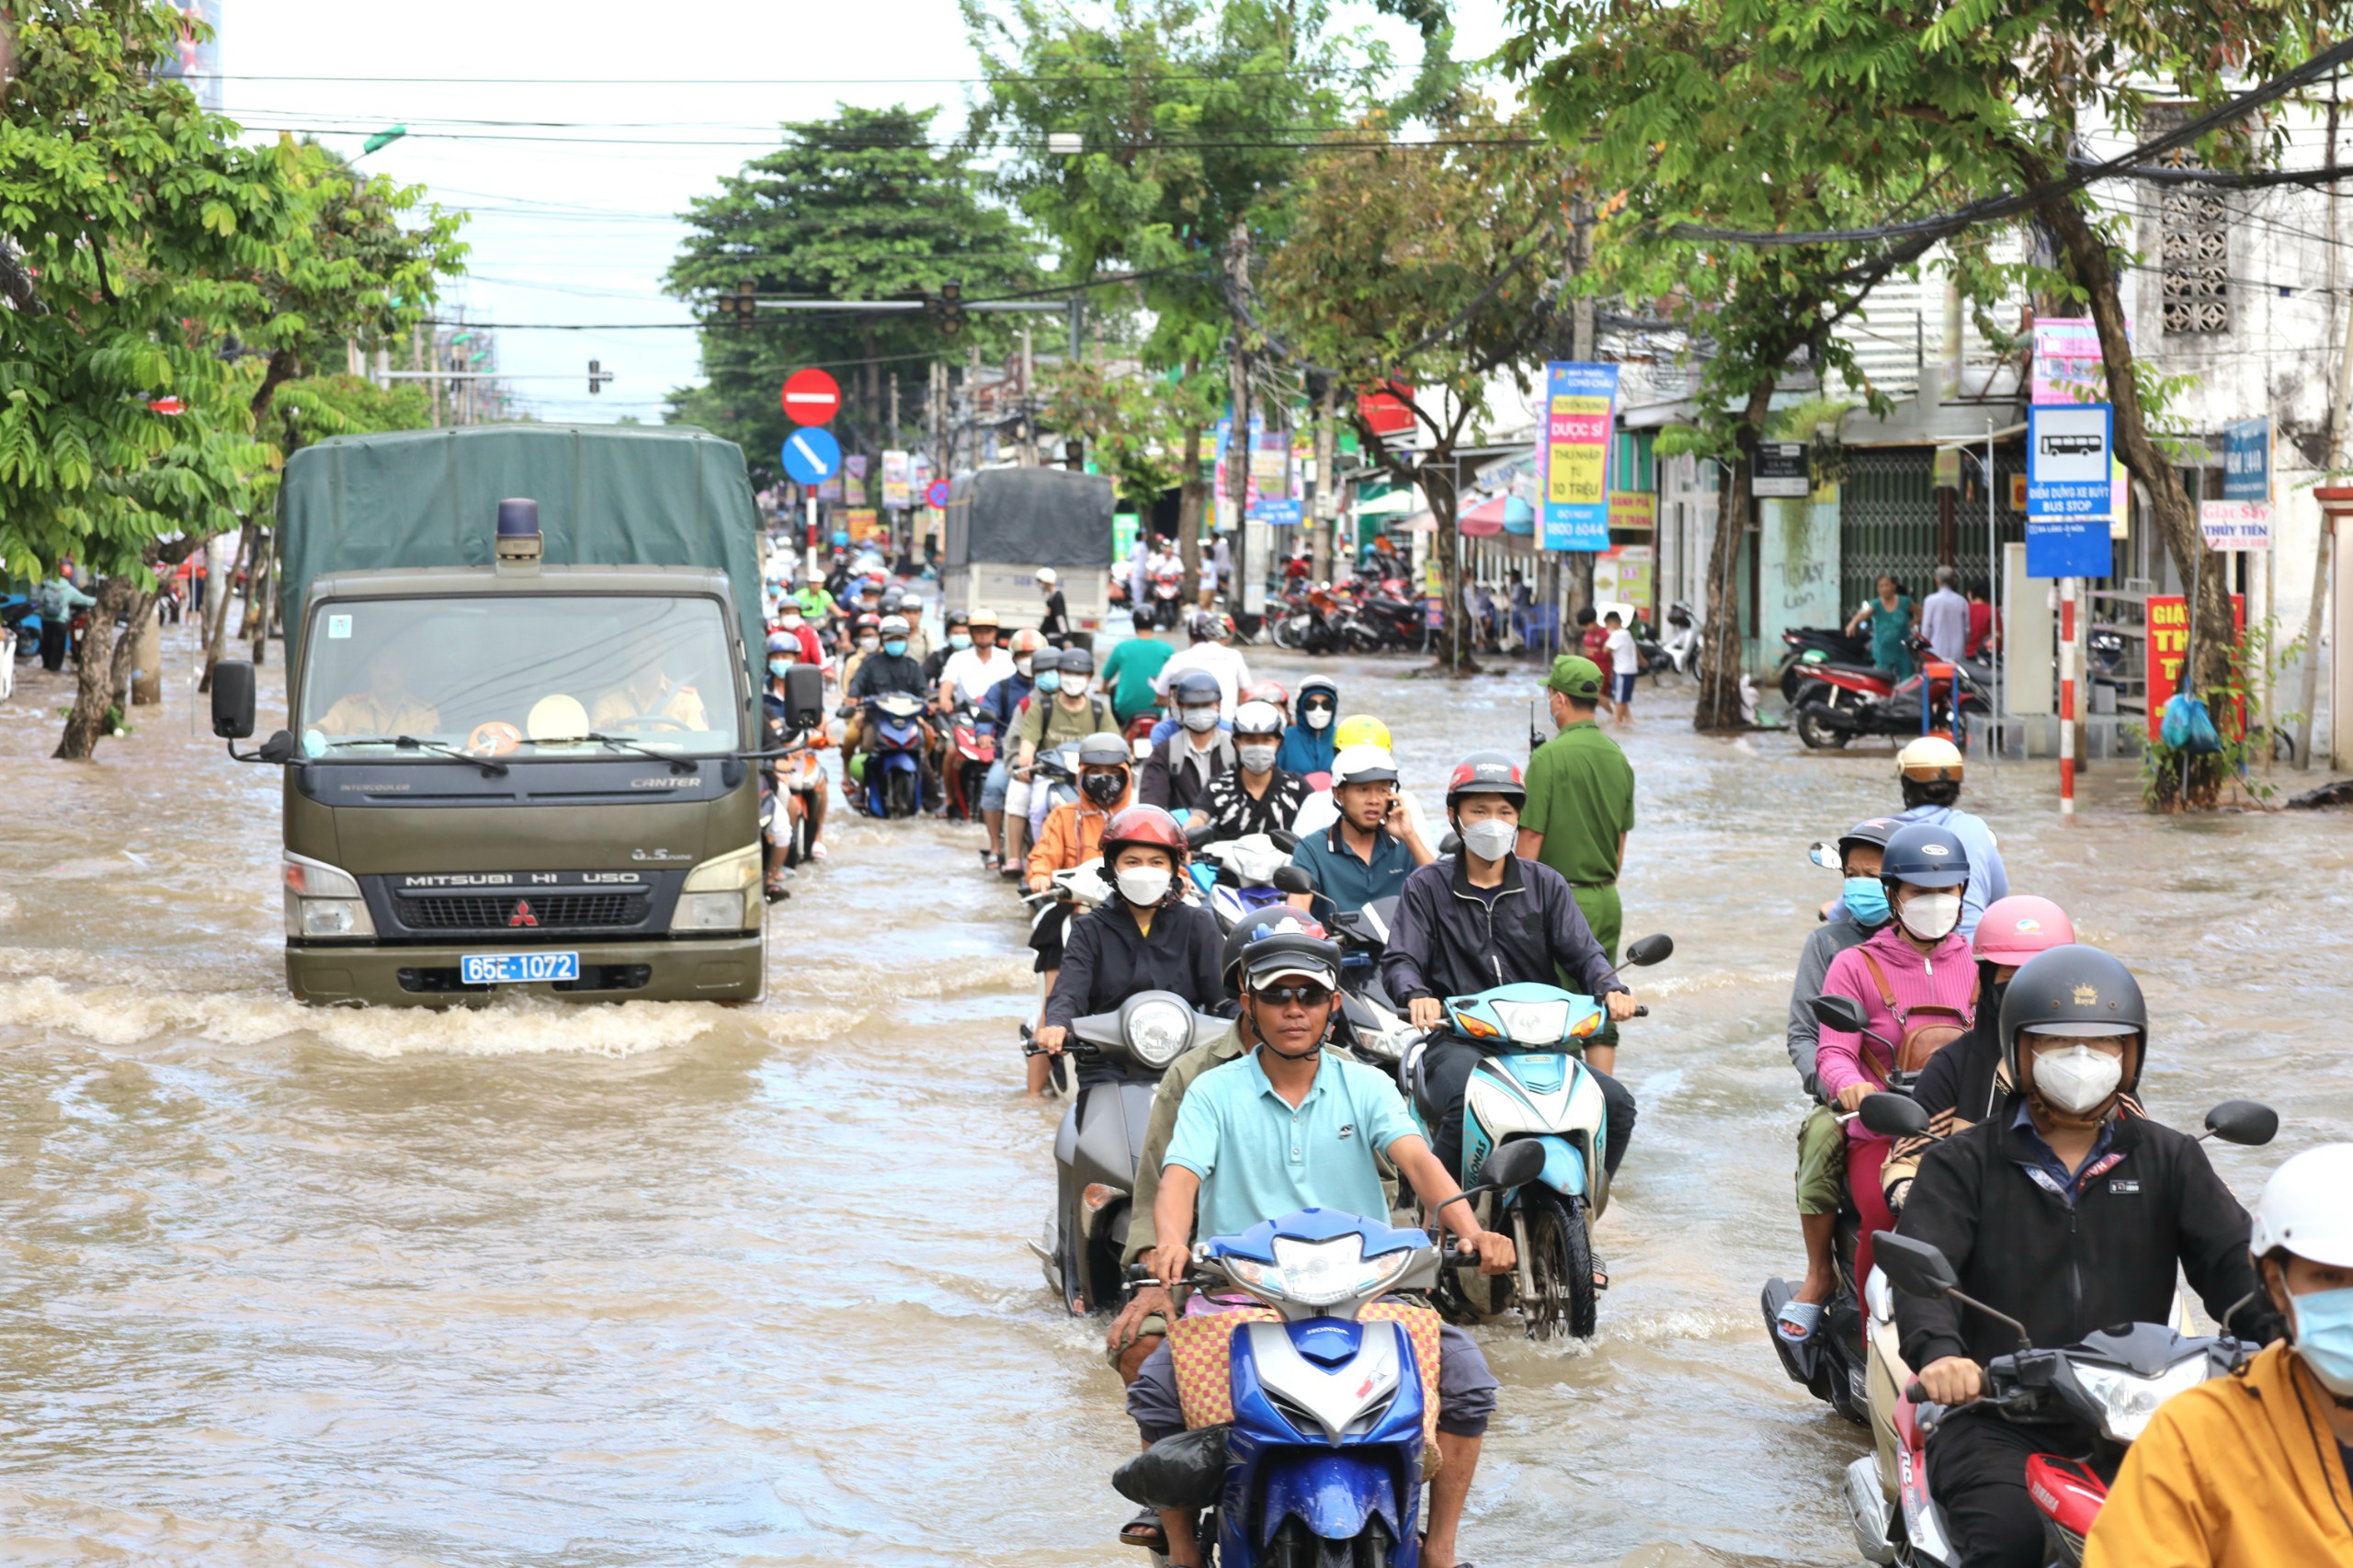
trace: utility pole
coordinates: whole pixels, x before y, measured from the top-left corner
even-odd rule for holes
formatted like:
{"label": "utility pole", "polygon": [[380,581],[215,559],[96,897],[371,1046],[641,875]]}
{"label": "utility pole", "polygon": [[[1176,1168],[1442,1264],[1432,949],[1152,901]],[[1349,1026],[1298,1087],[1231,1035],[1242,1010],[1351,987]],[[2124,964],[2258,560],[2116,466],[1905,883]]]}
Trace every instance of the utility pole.
{"label": "utility pole", "polygon": [[1021,346],[1018,428],[1021,436],[1018,458],[1019,466],[1037,467],[1038,453],[1035,403],[1032,392],[1034,370],[1031,328],[1026,319],[1021,327]]}
{"label": "utility pole", "polygon": [[1334,532],[1337,525],[1339,487],[1336,481],[1336,390],[1327,379],[1318,403],[1315,441],[1315,478],[1313,516],[1306,521],[1312,543],[1312,574],[1314,581],[1329,581],[1332,570]]}
{"label": "utility pole", "polygon": [[[2293,765],[2300,772],[2311,767],[2313,717],[2318,693],[2319,646],[2323,631],[2334,520],[2324,508],[2319,520],[2299,677],[2299,715],[2293,746]],[[2332,409],[2328,464],[2333,471],[2344,469],[2349,446],[2347,424],[2353,422],[2353,298],[2346,299],[2347,324],[2340,357],[2337,393]],[[2329,298],[2338,300],[2337,279],[2338,189],[2334,180],[2328,185],[2329,245],[2327,251]],[[2333,171],[2337,166],[2340,105],[2333,78],[2327,115],[2326,166]],[[2340,711],[2349,694],[2332,690],[2332,711]],[[2339,718],[2333,721],[2342,734],[2347,720]],[[2338,637],[2347,634],[2340,626]]]}

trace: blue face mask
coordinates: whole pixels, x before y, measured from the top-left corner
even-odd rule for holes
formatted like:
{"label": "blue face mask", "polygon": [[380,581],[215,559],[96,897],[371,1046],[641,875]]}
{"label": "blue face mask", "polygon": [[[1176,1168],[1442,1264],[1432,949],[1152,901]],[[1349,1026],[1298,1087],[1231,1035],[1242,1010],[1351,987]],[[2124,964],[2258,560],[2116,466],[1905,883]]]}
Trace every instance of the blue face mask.
{"label": "blue face mask", "polygon": [[2353,1289],[2338,1289],[2290,1297],[2294,1349],[2325,1388],[2339,1397],[2353,1397]]}
{"label": "blue face mask", "polygon": [[883,651],[890,656],[901,656],[905,653],[908,644],[904,639],[887,640],[883,644]]}
{"label": "blue face mask", "polygon": [[1843,899],[1848,912],[1858,924],[1870,926],[1884,924],[1892,916],[1884,886],[1879,879],[1868,877],[1848,877],[1844,883]]}
{"label": "blue face mask", "polygon": [[767,667],[772,676],[782,677],[794,666],[797,661],[780,657],[768,659]]}
{"label": "blue face mask", "polygon": [[1060,687],[1061,676],[1059,670],[1049,670],[1037,675],[1034,685],[1038,690],[1050,693],[1057,691]]}
{"label": "blue face mask", "polygon": [[952,650],[961,651],[968,649],[972,645],[972,639],[968,633],[951,633],[948,641]]}

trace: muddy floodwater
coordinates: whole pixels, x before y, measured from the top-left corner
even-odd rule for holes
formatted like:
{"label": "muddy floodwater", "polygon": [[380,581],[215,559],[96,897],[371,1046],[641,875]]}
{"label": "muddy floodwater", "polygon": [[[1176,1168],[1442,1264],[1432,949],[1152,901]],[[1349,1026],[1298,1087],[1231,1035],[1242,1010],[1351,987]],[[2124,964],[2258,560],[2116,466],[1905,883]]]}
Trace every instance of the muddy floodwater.
{"label": "muddy floodwater", "polygon": [[[832,852],[772,914],[768,998],[754,1006],[511,1005],[448,1014],[305,1010],[282,994],[276,774],[233,763],[190,725],[186,643],[174,640],[170,701],[86,767],[49,762],[62,687],[34,678],[0,712],[0,1562],[1133,1564],[1108,1471],[1133,1445],[1094,1324],[1064,1316],[1028,1250],[1051,1197],[1053,1110],[1021,1097],[1014,1028],[1033,999],[1017,902],[978,868],[977,830],[833,818]],[[1505,1389],[1461,1544],[1482,1564],[1842,1563],[1856,1560],[1834,1483],[1861,1438],[1781,1375],[1756,1309],[1761,1282],[1801,1263],[1790,1172],[1802,1097],[1780,1041],[1792,961],[1836,880],[1804,863],[1805,844],[1895,803],[1889,750],[1809,756],[1786,736],[1695,737],[1687,701],[1644,684],[1643,724],[1626,737],[1641,791],[1623,887],[1629,933],[1671,932],[1676,958],[1634,981],[1652,1015],[1629,1028],[1620,1072],[1643,1102],[1637,1137],[1597,1240],[1614,1278],[1590,1343],[1483,1336]],[[2244,1197],[2290,1150],[2352,1132],[2353,822],[2303,813],[2157,823],[2136,813],[2123,767],[2093,774],[2082,816],[2063,826],[2049,765],[1973,767],[1966,798],[1998,831],[2015,889],[2051,895],[2141,972],[2158,1018],[2146,1098],[2177,1123],[2234,1095],[2267,1098],[2286,1119],[2278,1147],[2215,1154]],[[1392,724],[1407,785],[1429,800],[1461,751],[1526,744],[1534,677],[1525,667],[1449,684],[1391,663],[1331,661],[1344,700]],[[1295,682],[1311,665],[1254,650],[1253,667]]]}

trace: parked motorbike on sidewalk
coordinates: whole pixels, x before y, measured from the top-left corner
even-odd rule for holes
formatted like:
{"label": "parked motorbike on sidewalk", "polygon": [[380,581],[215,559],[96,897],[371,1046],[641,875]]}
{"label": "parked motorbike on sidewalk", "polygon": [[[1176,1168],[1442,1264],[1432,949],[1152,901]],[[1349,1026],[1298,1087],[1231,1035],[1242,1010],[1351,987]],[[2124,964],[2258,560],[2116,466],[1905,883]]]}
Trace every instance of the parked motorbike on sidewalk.
{"label": "parked motorbike on sidewalk", "polygon": [[[1534,1142],[1545,1157],[1540,1176],[1506,1198],[1496,1199],[1475,1210],[1482,1224],[1508,1229],[1521,1256],[1516,1274],[1492,1277],[1460,1268],[1444,1271],[1437,1290],[1441,1306],[1460,1316],[1488,1320],[1518,1307],[1532,1337],[1548,1338],[1556,1331],[1588,1338],[1597,1327],[1597,1286],[1592,1260],[1591,1226],[1608,1201],[1606,1104],[1583,1059],[1584,1042],[1600,1029],[1607,1015],[1599,1000],[1539,983],[1516,983],[1443,1000],[1442,1028],[1488,1052],[1472,1074],[1465,1091],[1461,1156],[1464,1170],[1479,1169],[1491,1152],[1522,1140]],[[1443,1110],[1430,1092],[1427,1074],[1428,1037],[1408,1050],[1399,1070],[1415,1117],[1427,1132],[1436,1129]],[[1628,944],[1622,964],[1645,967],[1672,955],[1672,938],[1658,934]]]}
{"label": "parked motorbike on sidewalk", "polygon": [[[1812,666],[1801,705],[1794,711],[1794,726],[1801,741],[1810,749],[1841,749],[1858,735],[1915,736],[1935,729],[1961,737],[1967,714],[1990,714],[1992,675],[1987,665],[1966,660],[1924,664],[1920,672],[1890,687],[1883,672],[1853,670],[1838,666]],[[1922,703],[1931,705],[1924,726]]]}
{"label": "parked motorbike on sidewalk", "polygon": [[1666,631],[1659,645],[1671,668],[1680,674],[1689,674],[1696,670],[1701,653],[1703,640],[1695,611],[1688,602],[1677,601],[1670,606],[1666,615]]}
{"label": "parked motorbike on sidewalk", "polygon": [[[1133,1188],[1153,1098],[1163,1073],[1177,1057],[1232,1028],[1231,1022],[1197,1013],[1176,994],[1154,989],[1132,995],[1116,1010],[1074,1020],[1062,1052],[1078,1063],[1078,1088],[1062,1121],[1055,1142],[1056,1195],[1040,1242],[1032,1244],[1049,1283],[1074,1316],[1108,1309],[1119,1301]],[[1024,1026],[1024,1055],[1040,1052]]]}
{"label": "parked motorbike on sidewalk", "polygon": [[[1198,1245],[1192,1274],[1176,1288],[1180,1307],[1199,1306],[1194,1292],[1236,1293],[1274,1311],[1279,1322],[1254,1313],[1230,1329],[1226,1402],[1232,1419],[1167,1437],[1120,1467],[1113,1483],[1132,1502],[1201,1516],[1220,1568],[1417,1568],[1426,1414],[1435,1380],[1414,1339],[1411,1306],[1401,1313],[1366,1314],[1379,1298],[1429,1289],[1446,1259],[1426,1232],[1328,1210],[1308,1209]],[[1539,1156],[1506,1152],[1474,1191],[1483,1199],[1535,1178]]]}

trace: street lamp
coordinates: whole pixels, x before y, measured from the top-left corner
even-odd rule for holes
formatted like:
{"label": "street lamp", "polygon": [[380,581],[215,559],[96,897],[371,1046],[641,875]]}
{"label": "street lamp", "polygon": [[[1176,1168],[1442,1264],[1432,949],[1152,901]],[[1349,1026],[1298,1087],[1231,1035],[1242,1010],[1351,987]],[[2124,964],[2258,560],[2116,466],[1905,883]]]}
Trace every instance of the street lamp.
{"label": "street lamp", "polygon": [[395,124],[369,136],[364,142],[360,156],[370,155],[409,133],[404,124]]}

